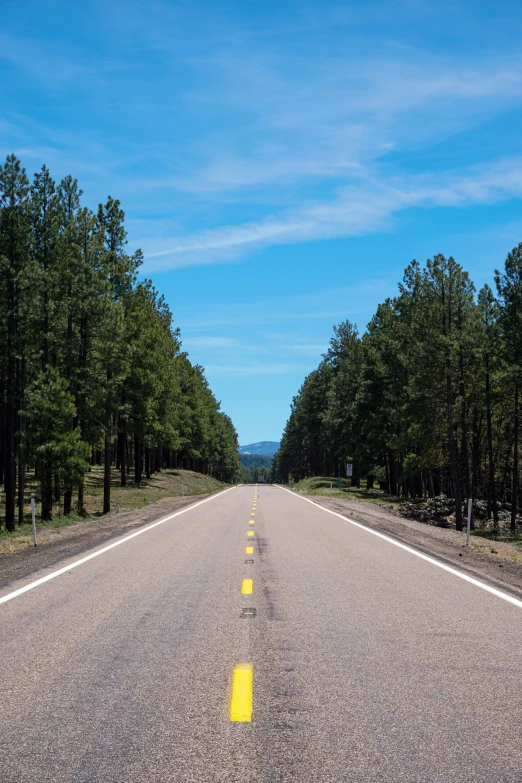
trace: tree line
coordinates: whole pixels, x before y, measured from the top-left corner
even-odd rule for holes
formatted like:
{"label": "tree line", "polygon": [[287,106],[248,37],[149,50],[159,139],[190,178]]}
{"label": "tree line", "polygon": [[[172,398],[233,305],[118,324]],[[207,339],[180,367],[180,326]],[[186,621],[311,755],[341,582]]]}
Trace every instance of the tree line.
{"label": "tree line", "polygon": [[273,457],[264,455],[250,454],[241,454],[240,459],[242,471],[242,483],[257,483],[259,476],[263,476],[265,481],[268,481],[271,475],[271,466],[273,461]]}
{"label": "tree line", "polygon": [[55,503],[63,503],[63,514],[70,514],[75,501],[77,512],[84,513],[84,477],[91,464],[104,465],[103,513],[110,511],[111,468],[118,467],[122,486],[129,480],[139,484],[144,476],[167,467],[189,467],[228,482],[240,477],[237,435],[229,417],[223,413],[205,378],[203,368],[192,364],[181,346],[179,330],[173,327],[171,310],[149,280],[137,281],[142,252],[128,253],[124,214],[119,201],[110,197],[93,212],[82,204],[78,182],[69,175],[56,184],[45,165],[30,182],[20,161],[11,154],[0,168],[0,481],[4,490],[4,523],[8,532],[23,522],[26,473],[33,470],[40,486],[42,519],[49,520]]}
{"label": "tree line", "polygon": [[511,529],[515,532],[520,501],[519,451],[520,447],[520,398],[522,386],[522,242],[508,254],[503,270],[495,272],[495,291],[486,284],[477,292],[467,272],[452,258],[437,255],[423,266],[414,260],[406,269],[397,295],[380,304],[362,336],[349,320],[335,327],[329,347],[316,369],[308,375],[293,401],[280,448],[274,459],[273,474],[277,481],[299,480],[312,475],[344,476],[346,462],[353,463],[353,484],[359,487],[362,478],[371,489],[376,481],[389,495],[415,498],[449,496],[455,501],[456,528],[463,530],[463,507],[467,498],[486,500],[488,517],[497,529],[500,503],[511,510]]}

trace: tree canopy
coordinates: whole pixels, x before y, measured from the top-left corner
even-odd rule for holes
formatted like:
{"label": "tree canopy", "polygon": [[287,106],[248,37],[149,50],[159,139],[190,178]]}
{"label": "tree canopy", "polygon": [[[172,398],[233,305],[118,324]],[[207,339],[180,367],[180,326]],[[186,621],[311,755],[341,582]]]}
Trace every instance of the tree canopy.
{"label": "tree canopy", "polygon": [[71,175],[56,184],[45,165],[30,182],[19,160],[11,154],[0,168],[0,478],[5,494],[4,526],[11,532],[23,520],[25,472],[33,468],[41,485],[42,519],[49,519],[58,499],[68,515],[76,498],[77,511],[82,512],[84,475],[90,463],[103,462],[105,470],[103,512],[110,511],[110,468],[118,466],[122,484],[166,467],[190,467],[227,482],[241,477],[236,431],[209,387],[202,367],[192,365],[183,347],[167,303],[149,280],[137,280],[143,254],[128,251],[124,213],[118,200],[110,197],[93,212],[82,204],[82,191]]}
{"label": "tree canopy", "polygon": [[501,501],[511,509],[511,528],[515,530],[519,500],[519,400],[522,381],[522,243],[508,254],[503,272],[495,272],[497,295],[486,285],[477,293],[466,271],[453,259],[437,255],[423,266],[414,261],[406,268],[397,296],[380,304],[362,336],[349,320],[335,327],[329,348],[314,371],[308,375],[293,401],[280,448],[274,459],[273,477],[280,482],[316,475],[344,475],[346,462],[353,463],[353,483],[359,486],[362,478],[371,486],[376,479],[390,495],[408,497],[446,494],[454,498],[457,529],[462,529],[464,499],[485,498],[495,526],[498,522],[498,505]]}

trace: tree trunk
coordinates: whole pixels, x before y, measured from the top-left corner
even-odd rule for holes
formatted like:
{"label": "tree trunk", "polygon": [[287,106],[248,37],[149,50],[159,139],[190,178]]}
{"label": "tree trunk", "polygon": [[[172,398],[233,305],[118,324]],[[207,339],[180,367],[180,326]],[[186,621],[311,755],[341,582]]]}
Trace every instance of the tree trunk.
{"label": "tree trunk", "polygon": [[52,475],[52,470],[44,464],[41,471],[41,499],[42,521],[50,521],[52,518],[53,498]]}
{"label": "tree trunk", "polygon": [[25,480],[25,466],[22,459],[19,459],[18,468],[18,524],[22,526],[24,519],[24,502]]}
{"label": "tree trunk", "polygon": [[519,387],[517,382],[515,389],[514,429],[513,444],[513,463],[511,509],[511,530],[514,534],[516,530],[516,521],[518,506],[518,444],[519,422]]}
{"label": "tree trunk", "polygon": [[61,500],[61,493],[60,476],[58,472],[54,472],[54,502],[58,504]]}
{"label": "tree trunk", "polygon": [[84,494],[84,482],[82,481],[78,486],[78,493],[77,510],[79,515],[85,515]]}
{"label": "tree trunk", "polygon": [[486,390],[486,411],[487,433],[488,457],[489,481],[489,490],[488,494],[493,515],[493,520],[494,528],[498,529],[499,525],[497,499],[496,497],[495,474],[495,467],[493,451],[492,421],[491,412],[491,393],[489,363],[489,358],[486,356],[486,376],[485,380]]}
{"label": "tree trunk", "polygon": [[453,405],[451,387],[451,380],[448,374],[446,383],[447,387],[447,405],[448,427],[448,436],[450,463],[453,493],[456,506],[456,531],[463,531],[462,501],[458,465],[458,460],[457,447],[455,441],[455,437],[453,421]]}
{"label": "tree trunk", "polygon": [[388,453],[389,470],[390,492],[391,496],[397,497],[398,495],[397,478],[396,465],[393,453],[390,449]]}
{"label": "tree trunk", "polygon": [[142,466],[141,447],[141,443],[137,435],[134,435],[134,481],[138,486],[141,482],[141,470]]}
{"label": "tree trunk", "polygon": [[107,422],[105,429],[104,460],[104,482],[103,505],[103,515],[110,512],[111,466],[111,447],[110,426]]}
{"label": "tree trunk", "polygon": [[[467,499],[472,498],[471,489],[469,458],[468,424],[467,417],[467,408],[465,395],[463,356],[462,349],[459,353],[459,369],[460,373],[459,386],[459,392],[461,407],[461,416],[462,444],[460,457],[461,457],[462,474],[464,482],[464,487]],[[471,524],[471,529],[475,528],[472,515]]]}
{"label": "tree trunk", "polygon": [[15,336],[15,286],[14,279],[10,278],[8,288],[9,305],[8,318],[8,328],[7,343],[8,347],[7,370],[7,385],[5,427],[6,435],[4,488],[5,492],[5,510],[6,530],[12,533],[15,529],[15,504],[16,482],[16,442],[15,438],[16,420],[16,379]]}
{"label": "tree trunk", "polygon": [[64,496],[63,513],[65,517],[71,513],[72,503],[72,490],[68,487],[64,492]]}
{"label": "tree trunk", "polygon": [[104,454],[104,482],[103,505],[103,514],[110,513],[111,471],[111,429],[112,419],[111,400],[110,387],[112,378],[112,374],[109,369],[107,372],[107,392],[105,418],[105,431]]}
{"label": "tree trunk", "polygon": [[[124,431],[120,431],[118,434],[118,450],[119,456],[120,478],[120,485],[125,487],[126,483],[127,468],[126,461],[127,454],[126,451],[126,436]],[[121,421],[120,424],[121,427]]]}

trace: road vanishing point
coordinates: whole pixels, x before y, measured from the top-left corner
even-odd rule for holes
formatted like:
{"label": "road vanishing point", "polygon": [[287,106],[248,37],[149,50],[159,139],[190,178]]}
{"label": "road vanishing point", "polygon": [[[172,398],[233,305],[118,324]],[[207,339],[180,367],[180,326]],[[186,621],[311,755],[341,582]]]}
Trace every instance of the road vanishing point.
{"label": "road vanishing point", "polygon": [[521,717],[522,602],[441,562],[277,486],[240,486],[212,496],[92,550],[75,555],[5,587],[0,595],[1,676],[0,681],[0,783],[330,783],[519,783],[522,779]]}

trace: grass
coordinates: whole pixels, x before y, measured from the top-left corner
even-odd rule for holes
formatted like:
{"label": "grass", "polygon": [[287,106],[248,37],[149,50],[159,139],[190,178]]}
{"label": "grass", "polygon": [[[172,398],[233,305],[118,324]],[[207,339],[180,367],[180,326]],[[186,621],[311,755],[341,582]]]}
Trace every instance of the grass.
{"label": "grass", "polygon": [[397,499],[387,496],[383,490],[352,487],[349,479],[342,479],[342,486],[340,490],[338,487],[338,479],[333,477],[312,477],[301,480],[290,487],[299,493],[326,497],[330,497],[330,483],[332,483],[332,498],[342,498],[350,500],[357,500],[366,502],[392,509],[399,506]]}
{"label": "grass", "polygon": [[[145,479],[137,486],[131,481],[124,487],[120,487],[120,472],[114,469],[111,475],[111,512],[124,512],[139,509],[157,501],[178,498],[182,495],[182,483],[185,496],[193,496],[211,493],[223,488],[223,483],[205,475],[188,470],[170,469]],[[93,466],[91,471],[86,475],[85,488],[85,505],[86,513],[83,517],[76,513],[74,505],[77,498],[73,498],[73,512],[65,517],[61,512],[61,505],[57,503],[53,508],[53,519],[44,523],[38,519],[40,509],[37,504],[37,529],[50,529],[66,527],[83,520],[87,523],[100,517],[103,500],[103,466]],[[38,494],[39,488],[32,474],[28,474],[26,478],[24,516],[24,523],[16,528],[15,532],[9,533],[3,527],[0,531],[0,554],[20,549],[32,543],[32,532],[30,496],[33,491]],[[3,492],[0,496],[0,514],[3,514]]]}
{"label": "grass", "polygon": [[495,530],[491,527],[478,527],[474,530],[470,531],[470,536],[479,536],[494,541],[506,543],[513,543],[522,548],[522,531],[519,530],[513,533],[508,525],[501,527],[500,532],[499,530]]}

